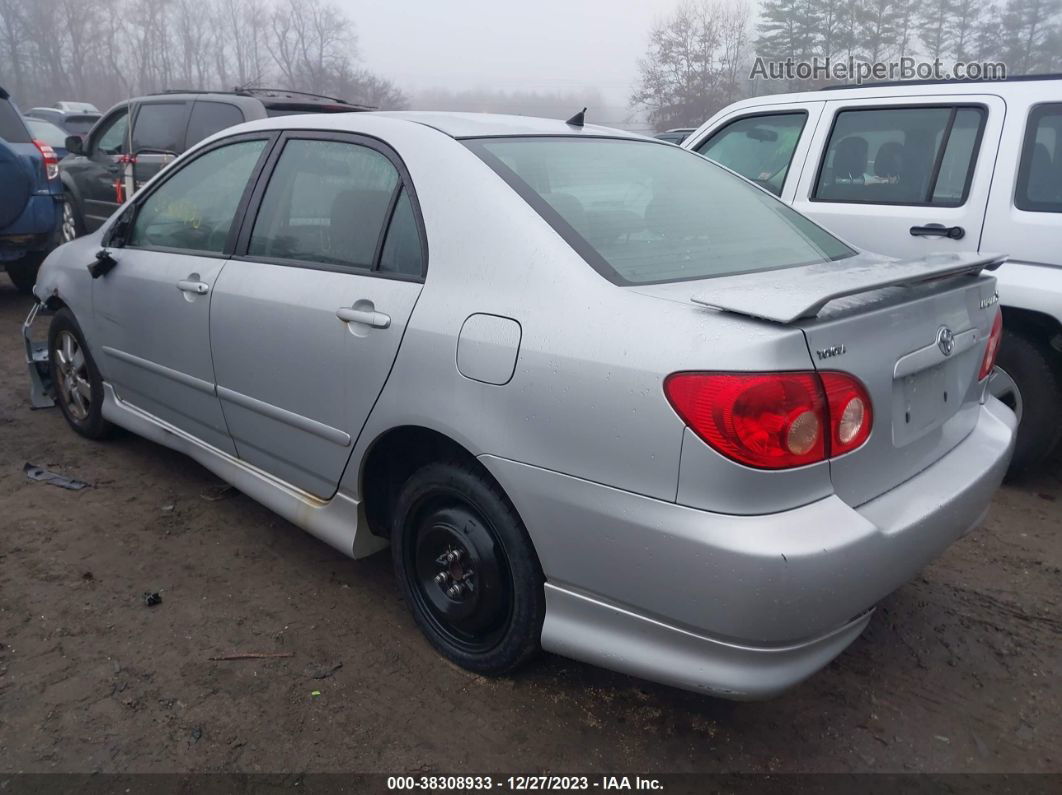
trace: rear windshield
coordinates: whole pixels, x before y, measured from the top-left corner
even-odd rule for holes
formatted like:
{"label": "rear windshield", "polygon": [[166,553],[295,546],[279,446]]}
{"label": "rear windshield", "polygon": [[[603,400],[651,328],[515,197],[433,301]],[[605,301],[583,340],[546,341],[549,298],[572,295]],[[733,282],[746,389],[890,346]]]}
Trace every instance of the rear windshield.
{"label": "rear windshield", "polygon": [[826,262],[855,254],[849,247],[772,196],[699,155],[662,143],[599,138],[536,137],[465,140],[465,144],[514,188],[597,270],[616,284],[643,284],[690,280]]}
{"label": "rear windshield", "polygon": [[97,115],[86,115],[84,116],[68,116],[63,120],[63,124],[66,130],[71,134],[85,136],[100,117]]}
{"label": "rear windshield", "polygon": [[18,111],[10,101],[0,98],[0,138],[10,143],[30,143],[30,138],[25,125]]}

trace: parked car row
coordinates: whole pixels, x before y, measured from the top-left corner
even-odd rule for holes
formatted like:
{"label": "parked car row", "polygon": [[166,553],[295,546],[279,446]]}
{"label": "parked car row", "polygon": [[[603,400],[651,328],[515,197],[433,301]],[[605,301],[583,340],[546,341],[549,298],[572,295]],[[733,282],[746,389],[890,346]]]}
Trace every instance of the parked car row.
{"label": "parked car row", "polygon": [[[74,432],[98,440],[117,425],[187,454],[245,493],[354,558],[390,546],[397,582],[419,628],[440,653],[473,672],[512,671],[540,648],[671,684],[737,699],[771,696],[823,668],[864,630],[876,604],[980,520],[1010,461],[1017,418],[987,389],[1003,330],[994,279],[1002,257],[974,252],[927,253],[898,260],[866,252],[735,173],[677,145],[582,123],[486,115],[406,112],[281,116],[279,108],[224,101],[258,117],[192,144],[192,120],[215,96],[181,95],[138,100],[105,116],[62,169],[85,235],[57,248],[42,265],[25,331],[32,372],[46,364],[60,409]],[[133,195],[114,195],[114,156],[179,151],[192,146]],[[49,320],[43,352],[33,338],[41,315]]]}

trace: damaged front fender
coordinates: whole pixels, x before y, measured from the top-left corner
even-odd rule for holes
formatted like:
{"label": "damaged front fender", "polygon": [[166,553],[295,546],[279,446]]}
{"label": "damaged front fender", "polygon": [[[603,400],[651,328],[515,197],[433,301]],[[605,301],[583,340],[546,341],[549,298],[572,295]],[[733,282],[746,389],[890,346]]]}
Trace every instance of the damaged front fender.
{"label": "damaged front fender", "polygon": [[34,325],[39,316],[52,313],[44,304],[39,302],[34,304],[22,327],[26,358],[30,381],[30,394],[31,408],[37,409],[54,407],[53,388],[49,360],[48,340],[34,340]]}

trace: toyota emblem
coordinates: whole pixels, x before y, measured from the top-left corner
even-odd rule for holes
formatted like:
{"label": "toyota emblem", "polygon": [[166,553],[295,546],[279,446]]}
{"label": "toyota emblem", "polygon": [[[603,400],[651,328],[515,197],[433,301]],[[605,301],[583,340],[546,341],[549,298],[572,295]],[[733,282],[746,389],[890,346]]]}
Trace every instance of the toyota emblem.
{"label": "toyota emblem", "polygon": [[954,335],[950,328],[943,326],[937,331],[937,344],[942,353],[947,357],[952,353],[954,346]]}

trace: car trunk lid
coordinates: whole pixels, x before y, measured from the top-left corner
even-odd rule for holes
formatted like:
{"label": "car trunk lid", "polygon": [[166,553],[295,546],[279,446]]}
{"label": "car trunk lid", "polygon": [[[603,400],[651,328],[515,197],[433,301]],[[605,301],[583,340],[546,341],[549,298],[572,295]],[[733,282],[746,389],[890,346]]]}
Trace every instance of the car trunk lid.
{"label": "car trunk lid", "polygon": [[801,328],[816,369],[848,372],[861,380],[870,394],[875,418],[871,436],[862,447],[829,461],[835,493],[851,505],[859,505],[891,489],[932,464],[962,440],[976,425],[982,389],[977,376],[996,310],[995,280],[979,275],[983,269],[999,267],[1000,257],[949,254],[902,262],[865,255],[828,264],[722,278],[691,300],[728,311]]}

